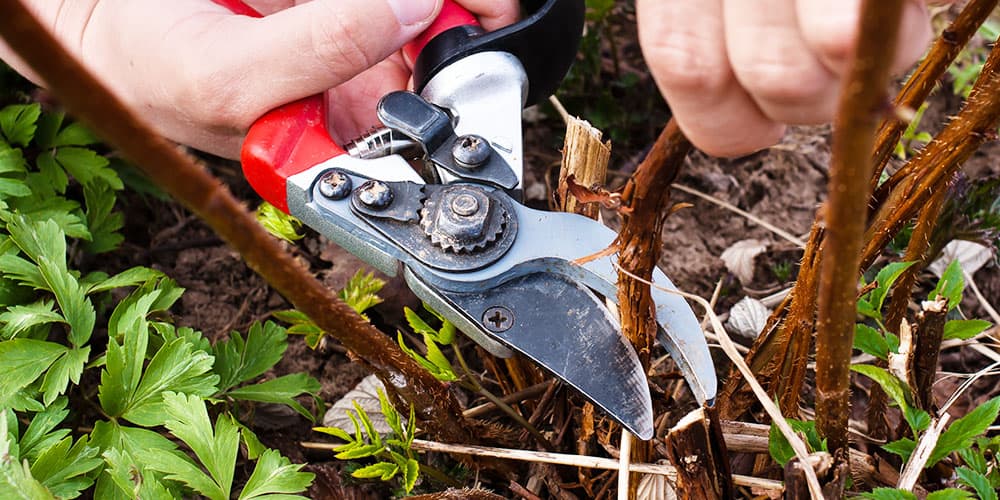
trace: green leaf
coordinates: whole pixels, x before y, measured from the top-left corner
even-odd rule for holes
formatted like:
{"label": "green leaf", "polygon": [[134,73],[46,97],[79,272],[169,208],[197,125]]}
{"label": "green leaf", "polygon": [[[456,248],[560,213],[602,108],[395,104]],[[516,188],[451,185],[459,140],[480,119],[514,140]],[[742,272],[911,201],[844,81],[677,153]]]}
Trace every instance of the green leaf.
{"label": "green leaf", "polygon": [[290,324],[291,325],[285,332],[290,335],[303,335],[308,346],[312,349],[316,349],[325,332],[303,313],[296,310],[286,310],[282,311],[273,312],[272,315],[279,320]]}
{"label": "green leaf", "polygon": [[267,449],[252,430],[238,421],[234,421],[240,429],[241,439],[246,446],[247,452],[247,457],[252,460],[258,459]]}
{"label": "green leaf", "polygon": [[206,353],[195,350],[193,346],[184,339],[178,339],[165,344],[151,359],[139,384],[129,399],[122,417],[138,425],[149,426],[157,425],[161,422],[164,409],[164,394],[170,391],[205,397],[215,394],[218,376],[211,373],[212,357]]}
{"label": "green leaf", "polygon": [[969,492],[959,489],[953,488],[949,488],[930,493],[926,498],[928,500],[961,500],[973,498]]}
{"label": "green leaf", "polygon": [[22,174],[26,172],[26,162],[24,158],[22,150],[13,148],[6,144],[0,143],[0,174]]}
{"label": "green leaf", "polygon": [[405,439],[406,435],[401,423],[401,417],[397,411],[389,401],[388,398],[382,388],[377,388],[376,391],[379,399],[380,409],[385,418],[387,423],[397,437]]}
{"label": "green leaf", "polygon": [[33,460],[43,451],[53,446],[71,433],[69,429],[56,429],[57,425],[62,422],[69,413],[66,407],[68,400],[63,397],[57,399],[40,412],[35,415],[25,431],[19,442],[20,448],[19,456],[26,459]]}
{"label": "green leaf", "polygon": [[148,451],[145,455],[148,466],[153,469],[164,473],[166,479],[182,482],[192,489],[211,500],[229,500],[229,491],[223,489],[197,466],[188,459],[166,451],[157,449]]}
{"label": "green leaf", "polygon": [[68,340],[75,346],[82,346],[89,340],[94,328],[96,319],[96,311],[75,277],[65,269],[65,262],[55,262],[48,256],[38,256],[39,269],[49,288],[54,294],[61,311],[69,326]]}
{"label": "green leaf", "polygon": [[874,365],[861,365],[852,365],[851,370],[866,376],[870,378],[881,386],[886,393],[893,399],[903,412],[905,418],[915,433],[925,429],[931,420],[926,412],[911,405],[911,395],[909,389],[896,377],[885,370]]}
{"label": "green leaf", "polygon": [[988,471],[986,459],[981,451],[984,447],[981,443],[978,448],[965,448],[957,451],[963,462],[969,466],[972,470],[981,474],[986,474]]}
{"label": "green leaf", "polygon": [[365,273],[360,268],[357,273],[351,278],[339,294],[340,298],[344,301],[360,314],[383,301],[377,294],[385,285],[385,281],[375,277],[374,272]]}
{"label": "green leaf", "polygon": [[36,340],[18,338],[0,342],[0,364],[3,368],[5,374],[0,379],[0,406],[2,406],[19,391],[39,378],[49,367],[53,363],[69,349],[59,344]]}
{"label": "green leaf", "polygon": [[41,113],[41,108],[38,103],[22,105],[13,105],[0,109],[0,131],[9,144],[14,145],[27,146],[35,134],[38,119]]}
{"label": "green leaf", "polygon": [[169,478],[185,482],[201,493],[214,499],[225,500],[229,498],[239,444],[239,429],[230,416],[220,415],[213,430],[204,401],[198,396],[168,392],[163,395],[165,410],[169,418],[164,424],[171,432],[189,446],[211,477],[212,487],[206,487],[200,470],[195,474],[187,466],[176,467],[179,463],[165,464],[165,468],[160,468],[160,463],[150,465],[168,474]]}
{"label": "green leaf", "polygon": [[404,488],[406,493],[410,493],[414,487],[419,474],[419,464],[416,460],[411,458],[406,461],[406,466],[403,470],[404,476]]}
{"label": "green leaf", "polygon": [[314,427],[313,430],[319,432],[331,435],[349,443],[356,441],[349,433],[342,429],[335,427]]}
{"label": "green leaf", "polygon": [[437,334],[436,330],[428,325],[417,313],[408,307],[404,307],[404,314],[408,324],[415,333],[433,336]]}
{"label": "green leaf", "polygon": [[103,464],[103,460],[98,457],[98,449],[88,446],[87,436],[82,437],[74,444],[68,436],[55,445],[42,452],[31,466],[31,474],[55,495],[61,498],[74,498],[93,484],[93,479],[86,475],[95,470]]}
{"label": "green leaf", "polygon": [[30,187],[22,181],[18,179],[11,179],[0,177],[0,199],[7,198],[13,198],[29,196],[31,193]]}
{"label": "green leaf", "polygon": [[265,323],[255,322],[250,327],[245,341],[238,332],[231,332],[229,340],[216,343],[214,349],[215,361],[213,369],[220,377],[219,390],[223,391],[259,376],[275,365],[281,358],[287,347],[287,337],[285,329],[273,322],[269,321]]}
{"label": "green leaf", "polygon": [[183,453],[179,452],[176,444],[168,439],[161,433],[146,429],[121,425],[115,420],[97,420],[94,425],[94,429],[91,433],[90,444],[102,450],[117,449],[122,450],[133,456],[141,456],[145,457],[147,452],[154,450],[161,450],[180,457],[186,457]]}
{"label": "green leaf", "polygon": [[29,258],[37,263],[42,256],[47,257],[57,269],[64,271],[67,269],[65,260],[66,252],[65,234],[57,224],[50,220],[36,220],[22,214],[14,217],[7,225],[11,241]]}
{"label": "green leaf", "polygon": [[[944,326],[944,331],[943,340],[955,339],[966,340],[974,337],[992,326],[992,323],[982,320],[955,320],[947,321]],[[3,317],[0,317],[1,322]]]}
{"label": "green leaf", "polygon": [[175,498],[159,481],[156,474],[152,469],[140,465],[131,455],[114,447],[104,452],[103,456],[106,463],[105,473],[98,482],[97,489],[94,493],[94,498],[109,498],[116,494],[109,489],[116,487],[118,497],[128,499],[139,498],[145,500],[167,500]]}
{"label": "green leaf", "polygon": [[89,358],[90,346],[69,349],[65,354],[53,363],[43,379],[41,390],[43,394],[43,402],[47,407],[59,396],[66,392],[67,387],[71,381],[77,386],[80,381],[80,377]]}
{"label": "green leaf", "polygon": [[119,231],[124,225],[124,218],[122,213],[113,211],[117,198],[113,189],[105,184],[92,183],[84,185],[85,213],[90,234],[90,240],[85,247],[86,251],[93,254],[106,252],[116,249],[125,238]]}
{"label": "green leaf", "polygon": [[890,263],[880,270],[875,279],[878,284],[874,290],[870,293],[869,297],[872,307],[875,311],[881,311],[885,299],[896,280],[901,276],[903,272],[914,264],[914,262],[897,262],[895,263]]}
{"label": "green leaf", "polygon": [[63,322],[64,318],[54,311],[54,302],[43,299],[28,305],[17,305],[8,307],[7,311],[0,315],[0,336],[6,339],[13,338],[34,327],[46,324]]}
{"label": "green leaf", "polygon": [[379,478],[385,482],[395,476],[400,470],[397,464],[386,462],[379,462],[361,468],[354,471],[350,474],[354,477],[362,479],[370,479]]}
{"label": "green leaf", "polygon": [[452,365],[440,349],[434,339],[429,335],[425,335],[424,339],[427,350],[427,359],[436,366],[438,375],[434,375],[440,380],[449,381],[457,380],[458,378],[454,371]]}
{"label": "green leaf", "polygon": [[336,454],[335,457],[340,460],[351,460],[375,456],[384,450],[382,446],[372,444],[359,446],[348,449]]}
{"label": "green leaf", "polygon": [[407,355],[413,359],[436,378],[443,381],[452,381],[456,380],[454,372],[442,371],[441,367],[430,361],[406,345],[401,332],[397,331],[397,340],[400,347]]}
{"label": "green leaf", "polygon": [[228,391],[228,395],[236,399],[259,402],[283,404],[292,408],[305,417],[315,421],[315,416],[294,399],[301,395],[317,395],[321,387],[318,381],[310,375],[303,373],[294,373],[256,384],[242,387]]}
{"label": "green leaf", "polygon": [[61,130],[51,143],[44,147],[84,146],[96,144],[100,141],[90,130],[80,123],[76,122],[70,124]]}
{"label": "green leaf", "polygon": [[858,322],[855,326],[854,348],[883,360],[887,360],[889,351],[888,345],[884,336],[876,329]]}
{"label": "green leaf", "polygon": [[47,286],[37,266],[26,260],[18,256],[10,254],[0,256],[0,270],[5,276],[18,283],[25,286],[37,289],[45,289]]}
{"label": "green leaf", "polygon": [[[315,474],[299,471],[305,464],[293,464],[276,450],[268,450],[262,454],[238,499],[242,500],[275,498],[270,495],[296,493],[307,489],[314,479]],[[306,498],[297,496],[286,496],[283,498]]]}
{"label": "green leaf", "polygon": [[964,467],[958,467],[956,471],[958,478],[958,482],[971,488],[976,492],[980,500],[997,500],[998,496],[996,490],[992,487],[988,478],[984,475],[971,469]]}
{"label": "green leaf", "polygon": [[985,433],[987,428],[996,420],[1000,409],[1000,395],[977,407],[966,415],[950,424],[948,428],[941,434],[927,463],[927,467],[933,466],[939,461],[953,452],[971,446],[975,438]]}
{"label": "green leaf", "polygon": [[93,285],[87,288],[86,292],[88,295],[108,291],[119,288],[126,287],[137,286],[154,279],[164,277],[163,273],[157,270],[146,267],[137,266],[139,267],[133,267]]}
{"label": "green leaf", "polygon": [[[57,193],[61,195],[65,193],[69,183],[69,178],[65,171],[56,163],[54,152],[50,151],[46,151],[38,155],[36,159],[36,165],[39,171],[31,177],[35,184],[41,184],[43,180],[47,188],[44,193],[45,196],[51,196]],[[43,195],[40,189],[38,195]]]}
{"label": "green leaf", "polygon": [[259,206],[255,212],[256,219],[271,235],[284,240],[290,243],[301,239],[304,235],[298,232],[302,226],[302,222],[294,217],[283,212],[269,203],[265,202]]}
{"label": "green leaf", "polygon": [[58,164],[81,183],[85,186],[96,182],[105,184],[110,187],[117,190],[123,189],[123,184],[115,171],[109,167],[110,163],[106,158],[87,148],[75,147],[64,147],[58,149],[55,154],[55,159]]}
{"label": "green leaf", "polygon": [[934,300],[938,297],[944,297],[948,302],[948,311],[952,310],[960,304],[965,286],[964,276],[958,260],[953,260],[942,274],[941,278],[935,288],[928,296],[928,300]]}
{"label": "green leaf", "polygon": [[917,500],[917,497],[911,492],[898,489],[879,487],[874,489],[870,492],[865,492],[860,495],[863,498],[878,500]]}

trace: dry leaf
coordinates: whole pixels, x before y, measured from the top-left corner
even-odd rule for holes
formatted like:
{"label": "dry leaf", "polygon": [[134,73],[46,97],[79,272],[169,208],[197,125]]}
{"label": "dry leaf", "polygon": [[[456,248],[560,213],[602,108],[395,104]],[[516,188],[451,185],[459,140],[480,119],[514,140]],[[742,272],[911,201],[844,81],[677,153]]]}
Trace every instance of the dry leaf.
{"label": "dry leaf", "polygon": [[352,389],[339,400],[326,412],[323,418],[323,425],[329,427],[337,427],[353,434],[355,429],[351,420],[348,416],[347,411],[355,412],[354,401],[367,413],[375,431],[384,435],[392,432],[382,412],[377,390],[385,391],[383,384],[375,375],[369,375],[363,379]]}
{"label": "dry leaf", "polygon": [[[658,474],[645,474],[640,480],[636,493],[637,500],[675,500],[678,498],[675,490],[666,476]],[[661,461],[661,463],[666,463],[666,461]]]}
{"label": "dry leaf", "polygon": [[767,244],[755,239],[750,239],[738,241],[724,251],[720,257],[724,262],[727,269],[743,284],[748,284],[752,282],[755,257],[766,250]]}
{"label": "dry leaf", "polygon": [[771,312],[761,301],[750,297],[744,297],[731,308],[727,322],[727,326],[734,332],[746,338],[755,339],[764,328]]}
{"label": "dry leaf", "polygon": [[570,194],[577,199],[580,204],[599,203],[606,208],[617,210],[622,210],[620,193],[611,192],[597,184],[588,188],[575,182],[575,174],[570,174],[566,179],[567,186]]}
{"label": "dry leaf", "polygon": [[958,260],[963,270],[970,275],[972,275],[993,258],[994,254],[992,248],[978,243],[962,240],[953,240],[945,246],[940,257],[931,263],[928,267],[930,271],[940,278],[947,267],[953,260]]}

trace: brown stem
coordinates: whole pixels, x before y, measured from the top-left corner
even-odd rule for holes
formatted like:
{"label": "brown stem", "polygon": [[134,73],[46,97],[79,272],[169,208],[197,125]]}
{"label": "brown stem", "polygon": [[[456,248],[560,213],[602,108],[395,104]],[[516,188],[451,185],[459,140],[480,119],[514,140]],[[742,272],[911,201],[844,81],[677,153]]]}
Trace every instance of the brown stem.
{"label": "brown stem", "polygon": [[[632,209],[624,218],[618,239],[619,262],[623,270],[618,277],[618,298],[622,332],[635,348],[644,369],[648,369],[652,346],[658,329],[650,288],[648,284],[660,255],[663,215],[670,201],[670,184],[677,178],[686,156],[693,147],[672,118],[666,125],[650,151],[626,185],[622,194],[622,203]],[[651,443],[636,443],[632,455],[632,460],[645,461],[649,459],[653,451]],[[630,478],[629,497],[634,499],[640,477],[633,474]],[[642,277],[644,281],[638,280],[632,276]]]}
{"label": "brown stem", "polygon": [[[620,272],[618,293],[622,330],[635,348],[644,367],[648,367],[652,343],[657,330],[652,300],[648,283],[660,255],[663,214],[670,200],[670,184],[675,180],[692,145],[680,130],[675,121],[671,119],[663,130],[646,158],[642,161],[622,192],[622,203],[632,211],[623,217],[623,225],[618,238],[619,263],[626,272]],[[647,281],[633,279],[629,273]]]}
{"label": "brown stem", "polygon": [[670,430],[664,441],[668,458],[677,470],[676,489],[679,498],[720,499],[735,498],[734,494],[728,454],[717,412],[712,409],[698,409],[681,419],[675,427]]}
{"label": "brown stem", "polygon": [[842,90],[833,139],[828,201],[824,210],[827,238],[821,253],[816,330],[816,411],[818,432],[828,440],[830,448],[836,456],[847,457],[848,438],[850,358],[852,350],[860,259],[863,242],[872,168],[871,153],[879,112],[883,108],[890,79],[889,73],[904,0],[865,0],[862,7],[860,34],[854,60]]}
{"label": "brown stem", "polygon": [[921,210],[916,222],[904,255],[903,261],[915,263],[904,271],[893,286],[886,315],[885,325],[888,331],[898,334],[900,325],[904,319],[913,289],[919,274],[926,266],[932,256],[928,254],[931,239],[947,193],[947,189],[938,189],[933,193],[929,202]]}
{"label": "brown stem", "polygon": [[914,334],[914,348],[908,369],[912,376],[915,401],[918,407],[930,413],[936,412],[933,397],[933,386],[937,372],[939,356],[949,304],[945,298],[934,301],[923,302],[922,309],[918,314]]}
{"label": "brown stem", "polygon": [[[933,44],[924,58],[911,75],[895,99],[894,104],[897,108],[918,109],[929,96],[945,72],[997,5],[999,0],[971,0],[948,27],[941,34]],[[875,167],[872,178],[872,188],[876,187],[882,171],[908,124],[895,116],[888,116],[880,125],[873,154],[873,160]]]}
{"label": "brown stem", "polygon": [[995,45],[963,108],[927,146],[894,176],[899,178],[874,214],[866,235],[866,243],[863,262],[870,264],[882,249],[906,222],[914,217],[936,191],[946,189],[946,185],[961,166],[983,143],[996,137],[997,124],[1000,120],[1000,45]]}
{"label": "brown stem", "polygon": [[415,407],[423,428],[445,440],[462,443],[477,440],[461,416],[460,406],[445,386],[403,353],[394,342],[353,311],[280,247],[229,190],[177,147],[156,134],[151,127],[132,112],[63,48],[18,0],[0,0],[0,35],[51,87],[67,108],[147,174],[156,184],[204,220],[227,242],[242,255],[246,263],[295,306],[369,364],[386,384]]}

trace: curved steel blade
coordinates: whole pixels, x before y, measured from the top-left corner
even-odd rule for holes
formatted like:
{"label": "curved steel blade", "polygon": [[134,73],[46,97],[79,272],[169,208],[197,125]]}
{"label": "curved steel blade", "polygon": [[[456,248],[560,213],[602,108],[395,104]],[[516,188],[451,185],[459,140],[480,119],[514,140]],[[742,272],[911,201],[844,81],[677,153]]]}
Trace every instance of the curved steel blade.
{"label": "curved steel blade", "polygon": [[638,437],[647,441],[653,434],[653,418],[650,394],[644,371],[633,349],[620,333],[618,321],[611,316],[601,300],[588,289],[565,277],[547,273],[533,273],[510,280],[497,287],[477,293],[438,292],[472,320],[486,328],[494,338],[528,357],[575,389]]}

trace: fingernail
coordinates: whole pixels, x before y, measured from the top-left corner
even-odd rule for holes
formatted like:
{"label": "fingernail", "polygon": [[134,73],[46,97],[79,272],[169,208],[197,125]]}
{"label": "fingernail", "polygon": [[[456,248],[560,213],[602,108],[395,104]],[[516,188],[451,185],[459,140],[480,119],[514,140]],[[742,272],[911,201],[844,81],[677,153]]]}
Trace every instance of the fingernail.
{"label": "fingernail", "polygon": [[439,0],[386,0],[393,11],[399,23],[404,26],[416,24],[426,21],[436,12]]}

